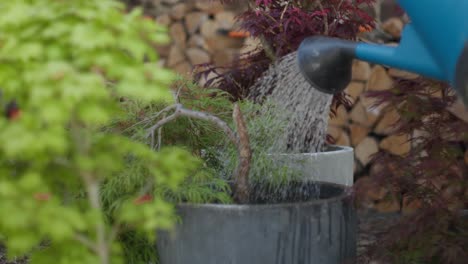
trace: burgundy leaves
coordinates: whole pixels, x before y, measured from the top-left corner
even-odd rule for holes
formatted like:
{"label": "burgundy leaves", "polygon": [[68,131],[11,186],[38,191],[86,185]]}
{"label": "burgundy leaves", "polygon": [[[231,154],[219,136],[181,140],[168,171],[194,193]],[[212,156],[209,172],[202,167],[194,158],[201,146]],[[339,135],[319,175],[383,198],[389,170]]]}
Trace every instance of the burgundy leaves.
{"label": "burgundy leaves", "polygon": [[424,263],[459,263],[458,261],[467,257],[463,248],[467,246],[466,232],[468,232],[467,226],[461,226],[459,219],[459,210],[468,207],[466,193],[468,185],[468,167],[463,155],[468,151],[468,124],[454,115],[449,109],[456,102],[456,97],[446,84],[421,78],[412,80],[399,80],[391,90],[367,93],[376,100],[376,104],[384,103],[396,109],[400,115],[395,134],[411,135],[412,148],[406,156],[398,156],[383,152],[375,157],[373,164],[377,164],[378,168],[373,171],[371,176],[378,183],[390,189],[403,202],[419,201],[421,208],[417,213],[406,218],[388,233],[377,247],[376,252],[381,256],[382,252],[378,253],[378,249],[391,250],[395,254],[403,255],[421,251]]}
{"label": "burgundy leaves", "polygon": [[[237,17],[241,30],[251,33],[250,35],[261,40],[262,46],[253,52],[243,55],[230,65],[225,65],[221,67],[216,67],[205,65],[199,67],[197,78],[214,73],[215,77],[208,81],[207,86],[215,83],[222,89],[232,94],[236,99],[244,97],[249,94],[249,87],[267,70],[269,65],[277,58],[296,50],[304,38],[315,35],[323,35],[326,31],[330,36],[348,39],[354,39],[362,26],[366,28],[374,26],[374,20],[362,8],[363,4],[372,4],[375,0],[361,0],[357,1],[341,0],[335,0],[321,1],[320,5],[315,1],[295,0],[291,1],[275,0],[244,0],[250,4],[250,8]],[[340,104],[346,102],[343,95],[339,95],[335,103]]]}

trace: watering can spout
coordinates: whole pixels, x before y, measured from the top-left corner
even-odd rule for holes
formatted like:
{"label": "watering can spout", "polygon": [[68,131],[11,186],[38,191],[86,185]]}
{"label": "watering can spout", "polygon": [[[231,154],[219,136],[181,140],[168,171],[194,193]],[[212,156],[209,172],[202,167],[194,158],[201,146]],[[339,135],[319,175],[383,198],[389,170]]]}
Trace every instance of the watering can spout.
{"label": "watering can spout", "polygon": [[352,42],[344,40],[319,36],[313,36],[305,39],[301,44],[298,50],[297,56],[300,69],[303,75],[312,86],[320,91],[325,93],[334,94],[344,90],[351,80],[352,66],[352,62],[355,57],[355,50],[356,44]]}
{"label": "watering can spout", "polygon": [[[298,50],[298,61],[300,70],[308,81],[317,89],[323,92],[333,94],[344,90],[351,80],[352,67],[352,60],[357,59],[373,63],[401,69],[438,79],[445,78],[441,70],[418,40],[409,36],[397,47],[356,42],[320,36],[313,36],[305,39],[301,44]],[[408,32],[413,29],[409,27],[405,30]]]}
{"label": "watering can spout", "polygon": [[[439,0],[425,0],[421,6],[421,1],[409,0],[399,0],[400,4],[408,13],[412,20],[410,24],[406,25],[402,34],[401,43],[395,47],[380,45],[354,42],[324,37],[311,37],[304,40],[301,44],[298,51],[298,61],[300,69],[307,80],[316,88],[325,93],[337,93],[345,89],[351,79],[351,67],[353,58],[408,71],[439,80],[449,82],[466,105],[468,105],[468,17],[465,13],[468,9],[468,1],[452,0],[444,0],[442,4]],[[434,20],[434,17],[444,17],[444,20]]]}

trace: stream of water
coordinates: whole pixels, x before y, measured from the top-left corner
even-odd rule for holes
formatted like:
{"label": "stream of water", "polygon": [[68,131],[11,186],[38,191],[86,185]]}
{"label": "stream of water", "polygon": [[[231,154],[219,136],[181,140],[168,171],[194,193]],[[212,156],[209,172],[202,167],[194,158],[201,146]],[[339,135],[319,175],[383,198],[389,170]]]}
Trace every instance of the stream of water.
{"label": "stream of water", "polygon": [[282,58],[270,68],[258,82],[254,86],[252,90],[252,96],[256,99],[267,97],[271,99],[281,108],[287,110],[289,114],[284,135],[277,137],[275,150],[284,150],[290,153],[313,153],[323,151],[328,125],[329,110],[332,99],[332,95],[323,93],[312,87],[306,80],[300,72],[296,57],[297,54],[294,52]]}
{"label": "stream of water", "polygon": [[[329,111],[332,100],[332,95],[323,93],[311,86],[300,72],[295,52],[282,58],[270,67],[268,71],[263,75],[252,88],[250,97],[259,102],[267,100],[271,101],[280,109],[284,109],[284,113],[275,115],[276,122],[284,122],[285,126],[281,134],[270,134],[271,140],[270,153],[283,153],[294,154],[323,152],[328,126]],[[289,181],[294,179],[298,172],[309,175],[299,175],[300,178],[306,177],[314,181],[318,180],[312,164],[301,167],[294,158],[286,158],[287,162],[293,162],[285,166],[292,165],[292,169],[298,169],[303,171],[293,171],[289,172],[296,175],[289,177]],[[298,188],[302,191],[296,195],[299,197],[320,197],[320,186],[314,185],[310,189],[310,183],[303,182],[305,188]],[[279,187],[276,192],[270,188],[261,194],[269,193],[271,197],[278,198],[291,196],[284,191],[289,188]],[[268,176],[264,174],[258,177],[262,180],[253,188],[267,188]],[[271,105],[265,104],[264,109],[259,112],[267,113]],[[309,163],[314,161],[305,159],[304,161]],[[265,197],[257,197],[261,199],[268,199]],[[309,171],[304,171],[305,167]]]}

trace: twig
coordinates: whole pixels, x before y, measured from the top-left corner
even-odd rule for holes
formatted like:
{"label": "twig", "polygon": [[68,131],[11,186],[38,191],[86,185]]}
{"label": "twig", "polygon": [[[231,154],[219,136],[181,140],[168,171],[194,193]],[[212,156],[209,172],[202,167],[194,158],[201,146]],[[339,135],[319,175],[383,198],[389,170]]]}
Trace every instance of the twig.
{"label": "twig", "polygon": [[174,108],[176,109],[172,114],[160,120],[154,125],[147,130],[147,136],[151,136],[154,135],[155,131],[159,129],[166,124],[176,119],[181,116],[209,121],[218,126],[226,135],[232,143],[236,146],[239,158],[239,163],[233,175],[234,183],[234,198],[240,203],[248,203],[249,201],[250,191],[248,183],[250,179],[248,179],[250,168],[252,154],[250,146],[249,138],[245,121],[237,103],[234,106],[233,116],[238,134],[237,134],[230,128],[226,122],[215,116],[207,113],[186,109],[180,104],[176,104]]}
{"label": "twig", "polygon": [[265,53],[270,60],[274,62],[277,60],[275,59],[277,59],[271,46],[263,36],[260,36],[259,38],[262,45],[264,49]]}
{"label": "twig", "polygon": [[174,109],[175,107],[175,111],[170,115],[162,119],[148,129],[147,137],[154,135],[155,131],[160,127],[161,127],[167,123],[168,123],[176,119],[180,116],[180,112],[178,110],[183,107],[179,104],[176,104],[166,108],[164,109],[170,109],[168,108]]}
{"label": "twig", "polygon": [[[81,171],[79,174],[83,181],[86,190],[89,203],[92,209],[98,212],[102,212],[102,207],[100,199],[99,188],[99,181],[91,172],[87,171]],[[95,225],[96,229],[96,244],[94,248],[96,253],[99,257],[101,264],[110,264],[110,249],[107,243],[106,238],[106,231],[103,218],[101,214]],[[79,154],[84,155],[89,155],[90,143],[88,137],[82,135],[83,129],[77,121],[71,122],[71,126],[72,136],[77,147]],[[76,237],[80,240],[82,238]]]}
{"label": "twig", "polygon": [[176,103],[180,103],[180,95],[182,88],[183,90],[183,85],[179,85],[179,86],[176,93],[174,95],[174,99]]}
{"label": "twig", "polygon": [[117,222],[115,223],[114,223],[109,233],[107,240],[109,245],[113,244],[112,243],[116,238],[120,230],[120,224],[121,223]]}
{"label": "twig", "polygon": [[[162,143],[162,128],[161,126],[158,130],[158,151],[160,151]],[[166,114],[164,114],[163,117],[164,119],[166,116]]]}
{"label": "twig", "polygon": [[183,108],[181,104],[177,104],[174,113],[159,121],[154,125],[148,129],[148,133],[147,136],[150,136],[154,131],[158,129],[164,125],[176,119],[181,116],[209,121],[217,125],[228,137],[234,144],[237,144],[238,140],[236,135],[234,131],[228,126],[228,124],[219,118],[213,115],[202,112],[200,112]]}
{"label": "twig", "polygon": [[325,11],[321,2],[321,0],[318,0],[316,1],[320,9],[323,11],[324,15],[324,35],[329,35],[329,30],[328,19],[328,15]]}
{"label": "twig", "polygon": [[280,21],[282,21],[289,5],[289,2],[287,2],[285,6],[283,11],[282,12],[281,16],[280,17]]}
{"label": "twig", "polygon": [[157,113],[149,117],[148,117],[141,121],[136,123],[129,127],[124,130],[123,132],[125,132],[131,129],[132,128],[144,123],[147,123],[157,118],[162,114],[166,113],[173,110],[177,107],[177,104],[173,104],[175,105],[171,105],[167,107],[166,107]]}
{"label": "twig", "polygon": [[[100,200],[99,189],[99,182],[90,174],[85,172],[81,174],[84,180],[86,189],[87,189],[88,197],[92,209],[99,211],[102,211],[102,208]],[[109,264],[109,246],[106,240],[106,232],[104,224],[104,221],[101,217],[96,224],[96,232],[97,240],[96,251],[100,258],[102,264]]]}
{"label": "twig", "polygon": [[382,4],[382,0],[376,0],[376,2],[374,4],[374,10],[377,23],[379,26],[381,23],[381,16]]}
{"label": "twig", "polygon": [[154,145],[155,147],[155,141],[154,143],[155,139],[154,138],[155,136],[153,131],[149,136],[150,138],[150,146],[152,150],[155,150]]}
{"label": "twig", "polygon": [[96,249],[97,249],[97,245],[95,243],[85,236],[81,234],[75,234],[73,238],[75,240],[79,242],[85,246],[90,250],[96,253],[98,253]]}

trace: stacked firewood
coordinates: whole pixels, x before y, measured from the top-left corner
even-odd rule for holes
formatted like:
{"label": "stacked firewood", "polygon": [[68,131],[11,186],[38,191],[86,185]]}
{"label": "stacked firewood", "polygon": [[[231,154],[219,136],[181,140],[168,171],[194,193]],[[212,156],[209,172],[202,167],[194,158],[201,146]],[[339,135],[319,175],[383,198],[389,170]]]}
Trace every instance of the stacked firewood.
{"label": "stacked firewood", "polygon": [[[406,78],[410,79],[418,77],[417,75],[394,69],[387,69],[379,65],[372,66],[366,62],[356,60],[353,64],[352,81],[345,90],[354,105],[349,112],[342,107],[339,108],[336,116],[331,119],[329,123],[329,134],[336,140],[336,144],[341,145],[347,145],[355,148],[355,178],[367,173],[372,164],[370,164],[372,155],[383,149],[397,155],[403,155],[410,150],[410,144],[407,140],[407,136],[403,135],[399,136],[392,135],[394,131],[394,125],[399,118],[398,114],[395,109],[390,109],[384,105],[376,105],[375,99],[370,98],[366,96],[366,91],[380,91],[390,89],[393,85],[393,77]],[[391,18],[381,25],[384,33],[390,35],[394,39],[400,38],[403,26],[403,22],[398,18]]]}
{"label": "stacked firewood", "polygon": [[[355,153],[355,164],[354,168],[355,178],[365,181],[371,170],[375,169],[378,164],[372,164],[372,156],[380,151],[384,150],[397,155],[403,155],[409,152],[411,145],[408,141],[408,135],[393,135],[395,128],[395,124],[399,119],[399,115],[395,109],[388,107],[384,104],[377,105],[373,98],[366,96],[366,91],[380,91],[390,89],[394,83],[393,77],[416,78],[417,75],[393,69],[387,69],[379,65],[371,67],[368,62],[355,61],[353,65],[353,70],[352,81],[345,90],[353,104],[352,110],[346,111],[343,106],[337,110],[337,115],[329,120],[329,128],[328,132],[336,141],[337,145],[353,146]],[[386,200],[376,205],[376,209],[380,211],[393,211],[399,209],[399,204],[395,201],[390,201]],[[374,200],[383,200],[387,193],[385,190],[373,188],[369,196]]]}
{"label": "stacked firewood", "polygon": [[[353,64],[352,81],[345,90],[353,104],[352,109],[348,112],[342,106],[338,110],[336,116],[329,120],[329,134],[336,140],[336,144],[352,146],[355,152],[355,164],[354,169],[355,179],[359,179],[361,186],[372,183],[368,175],[379,166],[372,163],[372,156],[383,150],[398,155],[404,155],[410,151],[411,144],[408,140],[408,135],[394,135],[395,125],[399,119],[399,115],[396,110],[384,104],[376,104],[375,99],[368,97],[365,92],[389,90],[394,84],[394,77],[411,79],[419,77],[414,74],[378,65],[371,65],[366,62],[356,60]],[[400,210],[411,211],[417,208],[418,204],[405,204],[405,208],[400,208],[400,203],[395,199],[388,199],[388,190],[373,186],[368,188],[367,199],[370,203],[366,206],[381,212],[392,212]],[[386,40],[391,39],[399,40],[404,23],[398,18],[391,18],[382,24],[381,32],[377,32],[378,36],[385,36]],[[375,39],[370,39],[374,42],[382,42]],[[390,43],[386,45],[398,45]],[[372,37],[376,36],[374,31]]]}
{"label": "stacked firewood", "polygon": [[240,33],[235,34],[231,33],[235,30],[235,11],[229,9],[229,6],[224,6],[217,1],[160,0],[162,5],[166,11],[156,16],[157,22],[168,27],[172,43],[157,49],[164,60],[164,66],[171,68],[181,75],[190,76],[195,66],[200,64],[209,63],[220,66],[225,65],[232,61],[239,53],[245,42],[245,36]]}
{"label": "stacked firewood", "polygon": [[385,150],[397,155],[403,155],[408,152],[411,146],[407,141],[407,136],[402,135],[398,136],[392,135],[394,131],[394,125],[399,118],[399,116],[395,109],[390,109],[382,104],[376,105],[375,99],[370,98],[366,96],[366,91],[380,91],[390,89],[393,85],[393,77],[400,77],[413,78],[417,77],[416,75],[393,69],[385,69],[384,67],[377,65],[371,68],[368,63],[360,61],[355,61],[353,67],[353,80],[345,90],[353,103],[352,109],[348,112],[342,107],[339,108],[336,116],[330,119],[329,124],[329,134],[336,140],[336,144],[351,146],[355,148],[356,161],[355,168],[355,172],[358,177],[362,173],[370,166],[371,156],[381,150]]}
{"label": "stacked firewood", "polygon": [[[405,79],[416,79],[419,75],[377,65],[371,65],[366,62],[356,60],[353,64],[352,81],[345,90],[353,104],[352,109],[347,112],[342,106],[337,110],[337,115],[329,120],[329,135],[335,139],[337,145],[345,145],[354,147],[355,155],[354,178],[358,180],[361,186],[369,186],[366,199],[369,203],[361,205],[382,212],[390,212],[401,211],[405,213],[410,213],[419,208],[420,204],[418,201],[407,201],[403,199],[401,203],[395,198],[389,199],[389,190],[372,185],[370,175],[378,168],[379,164],[372,163],[372,155],[384,150],[393,154],[402,156],[409,152],[412,146],[408,140],[410,135],[395,135],[395,124],[400,118],[398,113],[395,109],[384,104],[376,104],[375,99],[368,97],[365,92],[388,90],[394,86],[394,78]],[[382,30],[392,38],[397,40],[401,37],[401,33],[404,23],[400,18],[391,18],[382,24]],[[468,122],[468,111],[459,100],[448,110],[462,120]],[[465,164],[468,164],[468,149],[465,154]],[[434,96],[441,96],[441,94],[434,94]],[[390,43],[386,45],[397,45]]]}

